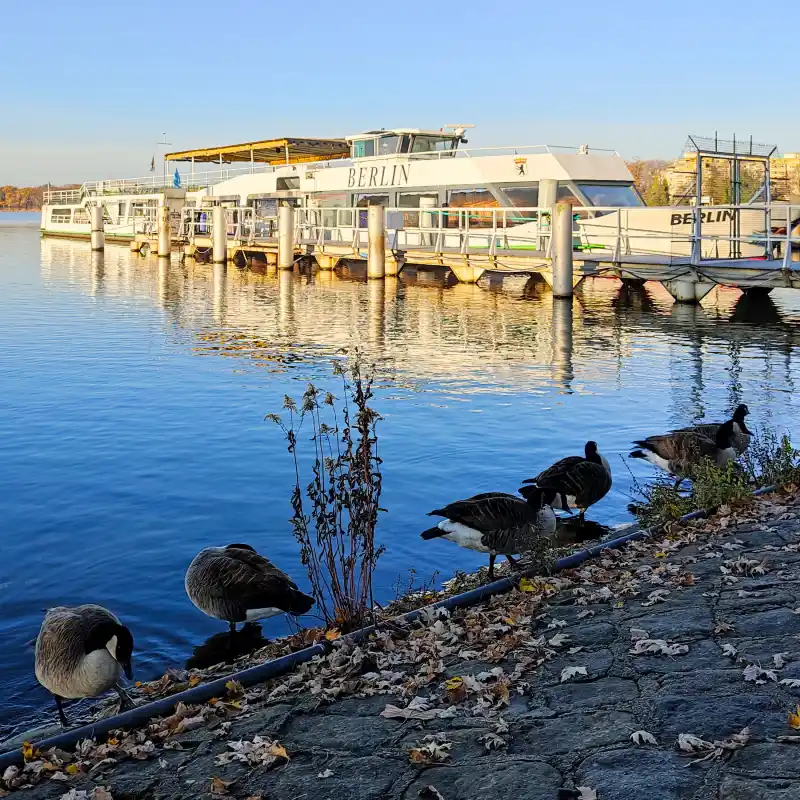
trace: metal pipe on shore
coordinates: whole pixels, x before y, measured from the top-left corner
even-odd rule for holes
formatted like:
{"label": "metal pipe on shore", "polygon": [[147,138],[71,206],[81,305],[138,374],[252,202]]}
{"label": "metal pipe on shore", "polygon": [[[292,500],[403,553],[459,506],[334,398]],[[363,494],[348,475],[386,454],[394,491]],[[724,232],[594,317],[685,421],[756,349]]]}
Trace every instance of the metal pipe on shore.
{"label": "metal pipe on shore", "polygon": [[104,251],[104,207],[101,205],[91,207],[91,251]]}
{"label": "metal pipe on shore", "polygon": [[[307,648],[217,679],[116,715],[108,717],[35,743],[39,751],[55,747],[66,749],[73,747],[82,739],[92,739],[106,735],[113,730],[136,727],[156,716],[171,714],[178,702],[189,704],[205,702],[213,697],[225,694],[227,681],[235,680],[247,687],[278,676],[331,650],[332,645],[325,640]],[[521,577],[536,577],[532,569],[514,576],[504,578],[382,622],[348,634],[343,639],[357,643],[383,627],[413,623],[429,610],[440,608],[447,610],[472,606],[494,595],[507,592],[517,586]],[[553,572],[571,569],[608,549],[616,549],[630,542],[646,538],[655,533],[649,529],[637,529],[629,533],[575,552],[556,561],[553,567]],[[0,754],[0,775],[7,767],[24,762],[22,748]],[[681,522],[703,518],[711,512],[697,510],[680,517]],[[752,496],[756,497],[775,491],[774,485],[752,491]]]}

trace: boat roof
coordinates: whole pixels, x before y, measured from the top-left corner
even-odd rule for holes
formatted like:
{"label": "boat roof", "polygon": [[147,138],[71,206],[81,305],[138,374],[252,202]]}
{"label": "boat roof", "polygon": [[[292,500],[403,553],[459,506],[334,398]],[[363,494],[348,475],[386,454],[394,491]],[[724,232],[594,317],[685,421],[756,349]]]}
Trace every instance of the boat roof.
{"label": "boat roof", "polygon": [[391,128],[366,131],[361,133],[350,135],[345,137],[348,142],[354,141],[367,138],[373,138],[380,135],[423,135],[430,136],[454,138],[458,136],[457,132],[443,129],[431,130],[412,128]]}
{"label": "boat roof", "polygon": [[165,154],[165,159],[171,161],[220,162],[253,162],[275,164],[281,164],[328,160],[349,156],[349,144],[343,139],[297,138],[284,137],[276,139],[255,141],[169,153]]}

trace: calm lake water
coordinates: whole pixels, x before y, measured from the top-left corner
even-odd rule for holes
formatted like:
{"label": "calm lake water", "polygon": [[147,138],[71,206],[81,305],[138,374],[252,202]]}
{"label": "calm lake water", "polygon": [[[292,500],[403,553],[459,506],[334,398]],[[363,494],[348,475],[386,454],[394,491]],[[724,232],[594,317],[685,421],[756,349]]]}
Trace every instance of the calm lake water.
{"label": "calm lake water", "polygon": [[[593,280],[571,304],[554,306],[549,293],[520,276],[478,286],[459,285],[429,271],[368,283],[355,274],[275,274],[174,261],[167,267],[110,245],[103,258],[92,257],[87,244],[38,237],[38,215],[0,215],[0,586],[2,649],[0,656],[0,735],[52,716],[50,698],[34,679],[32,645],[46,607],[99,601],[116,612],[135,632],[135,678],[146,680],[185,660],[193,647],[226,627],[196,611],[183,592],[184,569],[202,546],[248,541],[306,585],[288,520],[293,471],[280,433],[263,415],[280,410],[285,393],[299,397],[309,380],[336,390],[329,361],[339,348],[359,344],[380,363],[385,377],[374,402],[385,419],[380,428],[385,484],[380,536],[387,549],[376,576],[378,600],[392,599],[397,578],[414,566],[422,576],[478,567],[487,560],[444,541],[422,543],[418,534],[431,523],[425,512],[450,500],[487,490],[515,491],[521,481],[563,456],[581,452],[586,438],[595,438],[614,469],[614,490],[589,516],[608,525],[626,522],[631,478],[622,459],[632,439],[702,418],[719,419],[741,399],[749,404],[753,421],[797,433],[800,293],[778,291],[756,304],[732,290],[715,290],[701,308],[676,306],[658,285],[627,296],[613,280]],[[220,347],[219,340],[259,340],[257,351]],[[286,632],[283,618],[264,623],[265,636]],[[651,474],[646,463],[626,461],[640,479]]]}

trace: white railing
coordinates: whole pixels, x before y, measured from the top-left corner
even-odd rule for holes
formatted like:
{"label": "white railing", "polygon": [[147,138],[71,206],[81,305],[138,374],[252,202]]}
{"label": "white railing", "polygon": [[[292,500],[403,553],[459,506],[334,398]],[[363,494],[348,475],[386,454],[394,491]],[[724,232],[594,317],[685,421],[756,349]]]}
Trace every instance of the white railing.
{"label": "white railing", "polygon": [[[783,268],[790,268],[793,247],[800,247],[800,235],[792,235],[792,221],[800,218],[800,206],[776,205],[665,207],[573,207],[573,249],[588,261],[645,263],[666,258],[697,264],[717,260],[783,260]],[[493,256],[524,255],[543,257],[551,255],[551,208],[540,207],[412,208],[386,207],[386,246],[395,250],[429,250],[434,253],[456,253]],[[295,210],[294,243],[323,250],[327,246],[344,246],[360,253],[368,247],[367,207],[325,207]],[[277,216],[259,216],[252,207],[226,208],[227,236],[243,243],[275,242],[278,234]],[[212,208],[186,208],[182,214],[179,234],[189,239],[212,236]]]}
{"label": "white railing", "polygon": [[[168,175],[158,175],[154,173],[148,176],[131,178],[91,181],[83,183],[80,188],[68,190],[53,190],[44,192],[44,204],[78,203],[86,196],[103,196],[159,193],[166,188],[174,188],[174,166]],[[247,163],[241,166],[229,166],[203,171],[179,170],[181,187],[190,191],[208,187],[237,176],[247,174],[271,172],[283,165],[251,164]]]}
{"label": "white railing", "polygon": [[[515,208],[414,208],[386,207],[387,246],[397,250],[429,248],[436,252],[454,251],[465,252],[470,249],[480,249],[493,255],[502,250],[520,250],[545,251],[550,235],[550,209],[537,207]],[[318,208],[301,210],[296,215],[296,235],[299,242],[318,246],[347,244],[356,249],[367,246],[367,208]]]}

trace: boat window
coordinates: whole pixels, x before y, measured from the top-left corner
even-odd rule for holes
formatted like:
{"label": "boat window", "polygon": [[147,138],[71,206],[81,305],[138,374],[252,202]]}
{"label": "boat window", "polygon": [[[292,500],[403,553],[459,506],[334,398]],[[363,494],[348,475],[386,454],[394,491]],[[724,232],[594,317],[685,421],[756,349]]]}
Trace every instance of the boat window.
{"label": "boat window", "polygon": [[73,216],[73,223],[78,224],[89,224],[89,216],[87,210],[84,208],[75,208]]}
{"label": "boat window", "polygon": [[366,139],[364,140],[358,140],[353,142],[352,155],[355,158],[374,156],[375,154],[375,139]]}
{"label": "boat window", "polygon": [[298,189],[300,185],[300,181],[299,177],[285,177],[276,179],[276,190],[291,190]]}
{"label": "boat window", "polygon": [[[449,206],[456,209],[489,208],[497,208],[501,205],[491,192],[484,189],[450,191]],[[488,211],[466,211],[458,214],[447,214],[447,227],[460,227],[468,224],[471,227],[492,227],[492,213]]]}
{"label": "boat window", "polygon": [[452,154],[455,142],[454,139],[450,138],[421,135],[414,135],[411,152],[414,153],[421,153],[434,152]]}
{"label": "boat window", "polygon": [[123,202],[119,202],[118,207],[118,219],[121,220],[125,219],[126,215],[126,209],[127,203]]}
{"label": "boat window", "polygon": [[362,208],[366,207],[373,204],[385,206],[389,206],[389,195],[377,195],[359,194],[357,198],[356,206]]}
{"label": "boat window", "polygon": [[556,202],[564,202],[574,206],[583,206],[583,201],[579,198],[578,198],[568,183],[563,182],[559,182],[557,187]]}
{"label": "boat window", "polygon": [[594,206],[608,206],[619,207],[642,206],[641,201],[631,185],[619,184],[595,184],[579,183],[578,187],[586,196],[590,204]]}
{"label": "boat window", "polygon": [[401,136],[401,141],[399,151],[401,153],[409,153],[411,144],[411,135],[405,134]]}
{"label": "boat window", "polygon": [[398,144],[400,140],[400,136],[387,136],[379,139],[378,142],[378,155],[390,155],[395,154],[398,150]]}
{"label": "boat window", "polygon": [[538,185],[529,187],[507,187],[502,190],[504,194],[512,206],[519,208],[526,207],[537,207],[539,191]]}
{"label": "boat window", "polygon": [[[439,203],[438,194],[434,193],[411,194],[397,194],[397,206],[400,208],[416,209],[420,207],[422,198],[427,198],[433,203],[433,207],[438,207]],[[415,211],[413,212],[403,212],[403,223],[405,227],[419,227],[419,213]],[[434,219],[438,215],[433,215]],[[439,225],[437,220],[436,225]]]}
{"label": "boat window", "polygon": [[64,224],[70,223],[71,219],[71,209],[67,208],[54,208],[51,213],[51,223]]}

